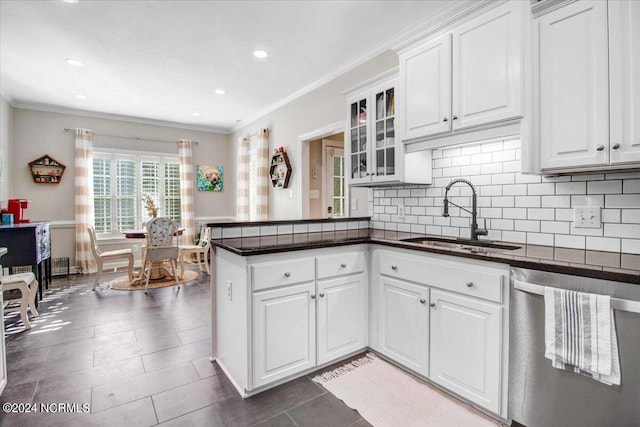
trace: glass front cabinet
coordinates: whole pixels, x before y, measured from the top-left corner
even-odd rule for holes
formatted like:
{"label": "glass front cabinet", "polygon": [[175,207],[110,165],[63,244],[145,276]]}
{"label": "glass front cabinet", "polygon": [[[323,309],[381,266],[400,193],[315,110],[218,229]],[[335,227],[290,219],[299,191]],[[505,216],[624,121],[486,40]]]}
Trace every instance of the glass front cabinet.
{"label": "glass front cabinet", "polygon": [[[397,184],[405,182],[405,155],[404,146],[401,141],[396,135],[396,96],[398,84],[397,68],[361,84],[345,92],[347,100],[346,155],[346,173],[349,185],[360,185]],[[432,169],[430,164],[421,165],[422,169]],[[429,183],[421,179],[419,183]],[[425,157],[424,152],[421,158]]]}

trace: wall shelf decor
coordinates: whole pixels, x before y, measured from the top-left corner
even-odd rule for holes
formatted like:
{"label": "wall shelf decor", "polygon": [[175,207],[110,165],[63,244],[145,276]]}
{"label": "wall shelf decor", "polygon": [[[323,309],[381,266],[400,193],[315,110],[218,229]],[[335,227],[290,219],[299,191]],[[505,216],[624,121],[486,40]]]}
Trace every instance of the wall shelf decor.
{"label": "wall shelf decor", "polygon": [[54,159],[47,154],[36,159],[29,163],[29,166],[34,183],[58,184],[61,180],[66,166]]}
{"label": "wall shelf decor", "polygon": [[288,188],[291,172],[291,167],[287,153],[281,147],[273,151],[274,153],[271,159],[269,173],[273,188],[278,189],[283,189]]}

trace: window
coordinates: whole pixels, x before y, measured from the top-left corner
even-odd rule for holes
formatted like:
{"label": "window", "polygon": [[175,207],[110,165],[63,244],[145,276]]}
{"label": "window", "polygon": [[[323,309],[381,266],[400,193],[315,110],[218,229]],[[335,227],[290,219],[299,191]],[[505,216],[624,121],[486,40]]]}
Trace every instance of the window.
{"label": "window", "polygon": [[331,209],[331,216],[336,217],[343,217],[347,216],[345,201],[345,171],[344,150],[339,142],[328,140],[323,140],[322,144],[324,155],[323,159],[324,181],[323,191],[325,191],[324,202],[324,207],[328,213],[330,207]]}
{"label": "window", "polygon": [[143,196],[150,196],[158,208],[160,216],[167,216],[178,223],[181,219],[180,184],[178,157],[168,157],[162,154],[138,153],[124,154],[105,151],[94,151],[93,158],[94,208],[96,232],[116,235],[124,230],[141,228],[150,218],[142,200]]}
{"label": "window", "polygon": [[258,163],[257,154],[257,148],[258,142],[257,135],[252,135],[249,140],[250,144],[249,157],[249,220],[257,220],[257,199],[258,201],[257,188]]}

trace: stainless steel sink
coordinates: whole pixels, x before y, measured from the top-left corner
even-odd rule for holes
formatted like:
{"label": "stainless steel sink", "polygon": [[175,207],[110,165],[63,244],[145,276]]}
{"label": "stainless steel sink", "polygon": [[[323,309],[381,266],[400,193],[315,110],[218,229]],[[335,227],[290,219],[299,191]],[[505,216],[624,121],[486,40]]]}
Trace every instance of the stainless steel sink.
{"label": "stainless steel sink", "polygon": [[418,237],[416,238],[412,238],[402,239],[401,241],[419,244],[425,246],[464,250],[473,253],[485,254],[486,253],[495,253],[520,249],[520,246],[508,245],[494,242],[455,238],[429,237]]}

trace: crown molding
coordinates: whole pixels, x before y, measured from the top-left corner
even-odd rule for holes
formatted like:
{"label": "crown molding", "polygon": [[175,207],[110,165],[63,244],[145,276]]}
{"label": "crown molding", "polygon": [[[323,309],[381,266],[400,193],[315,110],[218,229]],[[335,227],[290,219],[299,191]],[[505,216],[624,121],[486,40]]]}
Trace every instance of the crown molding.
{"label": "crown molding", "polygon": [[412,40],[416,38],[416,34],[423,34],[443,20],[452,15],[458,16],[461,12],[470,9],[475,9],[477,4],[486,6],[487,3],[495,3],[497,0],[466,0],[461,2],[450,2],[449,5],[436,13],[432,14],[404,30],[398,33],[376,46],[355,57],[350,61],[335,69],[321,78],[280,100],[243,119],[241,123],[234,126],[230,129],[231,133],[236,132],[268,114],[326,84],[349,71],[400,44],[407,40]]}
{"label": "crown molding", "polygon": [[192,125],[175,122],[135,117],[130,116],[107,113],[76,109],[46,104],[33,103],[16,100],[10,103],[12,107],[16,108],[47,112],[67,114],[112,120],[151,125],[207,132],[222,134],[230,134],[229,128],[223,128]]}
{"label": "crown molding", "polygon": [[342,92],[343,95],[349,95],[357,91],[361,90],[370,86],[374,84],[381,83],[386,80],[394,77],[398,77],[399,73],[399,65],[378,75],[374,76],[351,87],[347,89]]}
{"label": "crown molding", "polygon": [[13,100],[13,98],[9,92],[7,91],[6,86],[2,85],[0,85],[0,96],[11,105]]}

